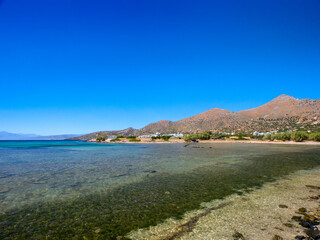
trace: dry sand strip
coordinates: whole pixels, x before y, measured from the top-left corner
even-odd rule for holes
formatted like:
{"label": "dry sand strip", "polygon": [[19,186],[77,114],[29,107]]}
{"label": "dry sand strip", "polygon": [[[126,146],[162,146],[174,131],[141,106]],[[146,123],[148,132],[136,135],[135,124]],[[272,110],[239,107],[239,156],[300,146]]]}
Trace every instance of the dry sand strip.
{"label": "dry sand strip", "polygon": [[[319,145],[320,147],[320,142],[310,141],[297,142],[291,141],[282,141],[276,140],[272,141],[266,140],[199,140],[199,143],[242,143],[263,144],[279,144],[300,145]],[[128,140],[123,140],[115,142],[111,142],[111,143],[122,144],[159,144],[178,143],[182,143],[187,144],[191,142],[186,142],[182,139],[169,139],[169,141],[163,141],[158,139],[155,141],[150,140],[152,139],[141,138],[140,141],[135,142],[131,142]],[[110,143],[110,139],[105,141],[99,143]],[[96,142],[95,138],[90,140],[87,141],[89,142]]]}
{"label": "dry sand strip", "polygon": [[[133,239],[164,240],[182,239],[185,240],[197,240],[202,239],[209,240],[232,240],[236,239],[259,240],[268,240],[295,239],[296,236],[307,236],[305,232],[308,228],[303,228],[294,218],[304,217],[304,214],[320,214],[319,203],[318,197],[320,193],[320,168],[308,171],[300,171],[287,177],[272,183],[265,184],[261,189],[257,189],[241,196],[237,195],[230,196],[223,200],[217,200],[207,203],[202,203],[203,209],[186,213],[183,220],[169,219],[159,225],[150,227],[149,229],[140,229],[129,234],[128,237]],[[306,213],[298,211],[305,208]]]}
{"label": "dry sand strip", "polygon": [[277,141],[253,140],[202,140],[199,142],[204,143],[242,143],[267,144],[280,144],[299,145],[319,145],[320,147],[320,142],[308,141],[299,142],[289,141]]}

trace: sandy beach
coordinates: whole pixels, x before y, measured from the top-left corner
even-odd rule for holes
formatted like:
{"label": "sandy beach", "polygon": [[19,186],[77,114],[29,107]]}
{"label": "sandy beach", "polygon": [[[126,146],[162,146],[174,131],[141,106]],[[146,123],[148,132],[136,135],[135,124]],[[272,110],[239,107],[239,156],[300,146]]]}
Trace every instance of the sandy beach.
{"label": "sandy beach", "polygon": [[[199,143],[243,143],[264,144],[285,144],[306,145],[319,145],[320,147],[320,142],[310,141],[297,142],[291,141],[282,141],[274,140],[276,141],[262,140],[199,140]],[[169,141],[164,141],[160,139],[157,139],[153,141],[149,138],[136,138],[141,141],[132,142],[126,139],[121,139],[121,141],[111,142],[110,141],[110,139],[100,143],[115,143],[134,144],[150,144],[169,143],[185,143],[187,144],[192,142],[186,142],[182,139],[169,139]],[[91,142],[96,142],[95,138],[88,141]]]}

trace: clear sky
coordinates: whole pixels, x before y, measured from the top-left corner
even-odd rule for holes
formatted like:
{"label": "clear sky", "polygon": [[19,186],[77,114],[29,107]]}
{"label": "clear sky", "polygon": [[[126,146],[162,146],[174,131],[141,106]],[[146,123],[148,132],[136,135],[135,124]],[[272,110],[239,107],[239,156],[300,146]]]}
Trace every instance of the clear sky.
{"label": "clear sky", "polygon": [[218,1],[188,0],[90,0],[0,0],[0,131],[43,134],[86,133],[99,130],[121,129],[131,126],[137,128],[162,119],[178,120],[215,107],[236,111],[256,107],[284,93],[299,98],[320,99],[320,0],[223,0]]}

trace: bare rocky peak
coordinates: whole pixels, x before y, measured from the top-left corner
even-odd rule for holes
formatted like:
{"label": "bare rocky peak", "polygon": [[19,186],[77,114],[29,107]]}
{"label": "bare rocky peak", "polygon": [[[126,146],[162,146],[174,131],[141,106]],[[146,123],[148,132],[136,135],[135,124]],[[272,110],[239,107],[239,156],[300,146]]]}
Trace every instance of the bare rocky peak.
{"label": "bare rocky peak", "polygon": [[288,95],[284,94],[281,95],[272,100],[271,102],[280,102],[295,101],[300,101],[300,100]]}

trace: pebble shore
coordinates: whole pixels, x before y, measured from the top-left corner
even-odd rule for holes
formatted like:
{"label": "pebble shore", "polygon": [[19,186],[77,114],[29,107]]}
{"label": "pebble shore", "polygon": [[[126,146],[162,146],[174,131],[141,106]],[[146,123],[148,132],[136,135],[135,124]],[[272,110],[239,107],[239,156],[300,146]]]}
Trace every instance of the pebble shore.
{"label": "pebble shore", "polygon": [[320,168],[308,171],[300,171],[287,177],[272,183],[265,184],[262,188],[243,195],[232,195],[225,199],[202,204],[203,209],[187,213],[182,220],[170,219],[163,223],[146,229],[141,229],[130,233],[129,237],[133,239],[168,240],[178,239],[185,240],[194,240],[198,239],[211,240],[238,240],[267,240],[298,239],[313,240],[320,239],[319,225],[320,219]]}

